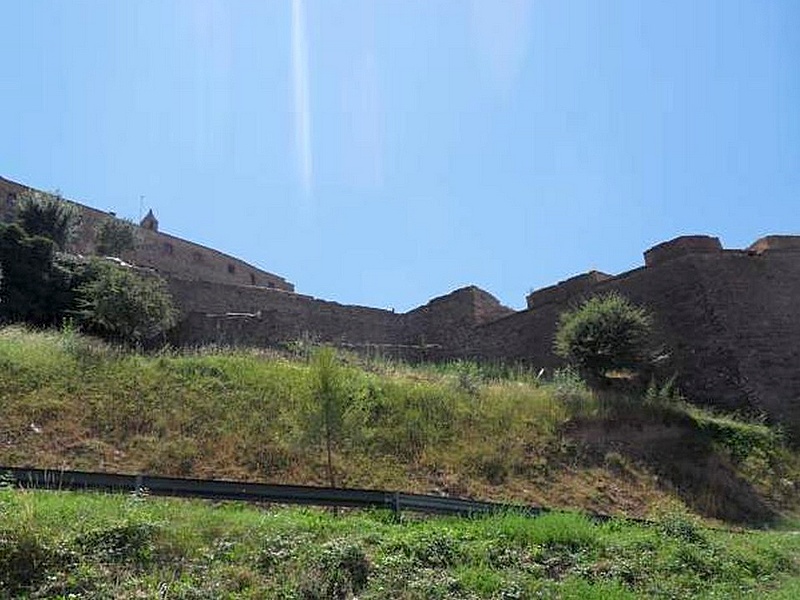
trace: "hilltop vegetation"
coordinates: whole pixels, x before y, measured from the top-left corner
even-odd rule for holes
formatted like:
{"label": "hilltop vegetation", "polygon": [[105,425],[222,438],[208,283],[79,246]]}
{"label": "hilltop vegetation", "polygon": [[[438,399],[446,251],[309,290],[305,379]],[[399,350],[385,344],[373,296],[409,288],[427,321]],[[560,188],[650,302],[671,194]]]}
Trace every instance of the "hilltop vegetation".
{"label": "hilltop vegetation", "polygon": [[[665,507],[687,509],[705,517],[760,525],[798,516],[800,458],[782,444],[779,433],[762,424],[738,421],[729,416],[713,415],[682,403],[668,385],[652,387],[644,397],[589,391],[572,373],[559,373],[544,382],[526,370],[487,368],[468,363],[415,367],[384,361],[344,357],[336,372],[337,388],[344,398],[331,455],[336,481],[341,486],[384,488],[508,500],[644,517]],[[112,347],[68,329],[60,332],[33,332],[16,326],[0,330],[0,464],[297,483],[326,484],[327,463],[309,359],[302,346],[283,353],[208,349],[147,355]]]}
{"label": "hilltop vegetation", "polygon": [[[31,192],[23,198],[16,210],[16,222],[10,224],[0,223],[0,323],[18,322],[44,326],[70,321],[84,331],[118,342],[137,346],[157,338],[175,324],[177,315],[165,282],[156,274],[121,265],[119,260],[92,258],[63,253],[78,226],[79,212],[72,206],[57,197]],[[97,252],[118,256],[135,245],[134,232],[131,224],[107,217],[99,226]]]}

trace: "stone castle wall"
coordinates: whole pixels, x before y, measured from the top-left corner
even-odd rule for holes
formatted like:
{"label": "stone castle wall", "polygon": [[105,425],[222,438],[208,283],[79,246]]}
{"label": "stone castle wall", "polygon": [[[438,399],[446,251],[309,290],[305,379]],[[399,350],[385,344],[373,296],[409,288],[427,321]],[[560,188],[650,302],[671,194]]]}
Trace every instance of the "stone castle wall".
{"label": "stone castle wall", "polygon": [[797,308],[800,295],[800,244],[784,237],[767,249],[768,241],[761,240],[748,250],[703,250],[697,253],[674,251],[668,257],[641,268],[598,282],[587,289],[546,290],[546,295],[528,300],[534,307],[477,327],[470,344],[461,349],[460,356],[487,360],[516,360],[551,369],[564,363],[553,352],[553,343],[559,314],[588,296],[614,290],[648,308],[654,314],[657,336],[669,357],[665,369],[679,374],[682,390],[694,402],[763,415],[786,424],[794,437],[800,436],[800,315]]}
{"label": "stone castle wall", "polygon": [[590,271],[590,272],[573,277],[554,285],[533,292],[526,297],[527,308],[530,309],[553,302],[562,302],[567,299],[579,294],[583,294],[592,290],[594,286],[601,282],[611,279],[613,276],[597,271]]}
{"label": "stone castle wall", "polygon": [[[262,270],[246,262],[218,251],[162,232],[136,227],[136,250],[125,254],[122,258],[136,265],[153,268],[166,277],[178,277],[189,280],[210,281],[226,284],[253,285],[292,291],[294,286],[281,277]],[[78,210],[79,218],[75,236],[68,249],[73,252],[86,255],[95,254],[95,232],[104,220],[117,217],[113,213],[105,212],[71,201],[67,201]],[[0,177],[0,222],[11,222],[15,217],[17,204],[25,193],[38,191]]]}
{"label": "stone castle wall", "polygon": [[589,289],[563,294],[548,302],[537,303],[534,307],[481,327],[474,338],[474,344],[465,350],[472,355],[498,360],[518,360],[551,369],[563,366],[563,361],[554,354],[553,347],[559,315],[591,295],[612,291],[620,292],[634,302],[647,307],[654,314],[656,334],[670,354],[673,369],[687,375],[703,371],[703,384],[699,386],[690,375],[683,382],[693,381],[692,392],[708,398],[707,387],[718,395],[716,400],[732,408],[741,408],[746,404],[739,396],[728,348],[716,342],[722,329],[702,280],[702,260],[695,256],[686,256],[654,267],[640,268],[598,283]]}
{"label": "stone castle wall", "polygon": [[592,272],[530,294],[528,309],[517,312],[501,305],[493,296],[475,287],[463,288],[404,314],[362,307],[348,306],[290,293],[260,288],[171,280],[174,297],[187,313],[176,339],[183,344],[217,343],[255,345],[273,345],[306,337],[347,347],[380,347],[388,354],[412,360],[468,359],[521,362],[551,370],[565,365],[552,349],[559,314],[593,294],[615,291],[646,307],[654,314],[656,335],[664,349],[664,372],[679,374],[682,389],[694,402],[759,414],[791,424],[790,428],[800,434],[800,320],[797,309],[800,292],[800,247],[785,237],[771,243],[761,240],[746,250],[702,249],[696,253],[683,251],[680,238],[663,247],[669,252],[649,265],[615,276]]}
{"label": "stone castle wall", "polygon": [[718,238],[710,236],[694,235],[692,236],[684,236],[661,243],[647,250],[644,254],[645,266],[650,267],[682,256],[708,253],[713,254],[717,254],[722,250],[722,246]]}
{"label": "stone castle wall", "polygon": [[251,286],[234,286],[169,278],[170,291],[183,314],[180,325],[173,334],[174,341],[181,345],[200,345],[210,343],[228,345],[275,346],[305,338],[344,347],[376,349],[388,355],[411,360],[444,359],[453,356],[452,349],[466,343],[478,324],[487,322],[499,316],[514,313],[511,309],[503,306],[491,295],[473,286],[457,290],[408,313],[401,314],[386,310],[341,304],[294,293]]}
{"label": "stone castle wall", "polygon": [[469,286],[432,300],[425,305],[406,313],[403,318],[405,332],[404,339],[408,345],[429,345],[445,349],[447,353],[468,343],[476,326],[492,321],[515,312],[501,304],[490,294],[474,286]]}
{"label": "stone castle wall", "polygon": [[199,281],[208,281],[226,285],[253,285],[293,292],[294,286],[283,278],[260,269],[246,262],[218,251],[164,233],[137,228],[137,248],[129,258],[132,263],[153,268],[164,276]]}
{"label": "stone castle wall", "polygon": [[340,304],[280,290],[253,286],[231,286],[217,283],[192,281],[170,278],[169,283],[171,293],[183,313],[182,323],[174,334],[174,340],[183,345],[200,345],[209,343],[232,345],[273,346],[305,338],[345,346],[378,345],[396,345],[402,343],[401,315],[385,310]]}

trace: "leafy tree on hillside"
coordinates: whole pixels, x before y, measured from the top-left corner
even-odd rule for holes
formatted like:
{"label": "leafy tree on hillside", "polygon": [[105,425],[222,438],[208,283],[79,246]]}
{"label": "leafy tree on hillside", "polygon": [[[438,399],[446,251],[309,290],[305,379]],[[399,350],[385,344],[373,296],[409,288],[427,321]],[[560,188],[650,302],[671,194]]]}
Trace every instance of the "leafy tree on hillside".
{"label": "leafy tree on hillside", "polygon": [[58,249],[63,250],[71,238],[78,220],[78,215],[76,210],[59,196],[37,192],[28,192],[22,195],[17,211],[17,222],[29,236],[40,236],[52,240]]}
{"label": "leafy tree on hillside", "polygon": [[607,380],[608,374],[615,371],[637,372],[650,361],[652,354],[651,340],[652,334],[652,317],[644,308],[637,306],[620,294],[613,292],[586,299],[578,308],[561,313],[555,340],[555,351],[580,371],[590,383],[599,383]]}
{"label": "leafy tree on hillside", "polygon": [[53,241],[40,236],[30,236],[16,224],[6,225],[0,223],[0,265],[3,275],[0,285],[0,320],[9,321],[21,321],[39,325],[57,324],[63,312],[68,306],[70,301],[69,289],[70,275],[54,263],[55,250]]}
{"label": "leafy tree on hillside", "polygon": [[330,347],[323,347],[316,350],[312,356],[311,366],[312,384],[312,407],[309,423],[312,433],[320,436],[324,439],[327,461],[327,471],[330,487],[336,487],[335,473],[333,466],[333,449],[341,442],[344,420],[344,416],[348,395],[344,387],[344,377],[334,349]]}
{"label": "leafy tree on hillside", "polygon": [[98,255],[120,257],[124,252],[135,249],[135,229],[132,222],[125,220],[110,217],[103,220],[96,229],[96,251]]}
{"label": "leafy tree on hillside", "polygon": [[83,327],[106,338],[130,344],[140,344],[152,339],[165,332],[175,324],[177,315],[165,281],[156,275],[141,275],[132,269],[119,266],[97,259],[90,264],[87,280],[77,288],[78,319]]}

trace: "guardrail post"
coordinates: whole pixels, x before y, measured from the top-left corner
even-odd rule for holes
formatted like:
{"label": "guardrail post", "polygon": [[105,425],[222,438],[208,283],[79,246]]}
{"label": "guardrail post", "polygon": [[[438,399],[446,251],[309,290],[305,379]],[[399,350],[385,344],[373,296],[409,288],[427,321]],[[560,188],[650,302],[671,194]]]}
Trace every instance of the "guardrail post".
{"label": "guardrail post", "polygon": [[401,517],[401,506],[400,493],[397,491],[395,491],[393,496],[392,503],[392,509],[394,514],[395,520],[399,521]]}
{"label": "guardrail post", "polygon": [[137,473],[135,480],[134,494],[138,496],[142,492],[143,486],[143,477],[141,473]]}

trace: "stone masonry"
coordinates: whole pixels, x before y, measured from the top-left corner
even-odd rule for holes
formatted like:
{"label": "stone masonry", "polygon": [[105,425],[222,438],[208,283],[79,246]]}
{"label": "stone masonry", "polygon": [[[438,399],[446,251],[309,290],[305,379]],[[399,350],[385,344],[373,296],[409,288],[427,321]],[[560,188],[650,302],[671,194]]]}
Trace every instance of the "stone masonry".
{"label": "stone masonry", "polygon": [[[211,281],[224,284],[253,285],[292,291],[295,287],[283,278],[260,269],[243,261],[213,249],[158,231],[158,227],[152,228],[145,226],[150,221],[146,218],[140,227],[136,227],[136,249],[120,258],[139,266],[153,268],[166,277],[173,277],[193,281]],[[117,217],[112,213],[104,212],[76,202],[69,201],[80,216],[76,234],[68,250],[79,254],[94,255],[96,231],[103,220]],[[13,221],[18,202],[27,193],[44,193],[0,177],[0,221]]]}

